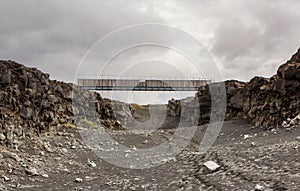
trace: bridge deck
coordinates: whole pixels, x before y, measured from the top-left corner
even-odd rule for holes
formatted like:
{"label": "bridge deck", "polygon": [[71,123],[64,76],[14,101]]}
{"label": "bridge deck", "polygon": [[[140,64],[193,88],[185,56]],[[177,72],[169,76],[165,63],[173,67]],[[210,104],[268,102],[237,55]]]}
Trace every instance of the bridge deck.
{"label": "bridge deck", "polygon": [[78,79],[78,85],[84,88],[84,89],[93,90],[119,91],[197,91],[199,87],[208,84],[213,80],[207,79],[198,79],[186,80],[168,79],[166,80],[158,79],[142,80],[132,79]]}

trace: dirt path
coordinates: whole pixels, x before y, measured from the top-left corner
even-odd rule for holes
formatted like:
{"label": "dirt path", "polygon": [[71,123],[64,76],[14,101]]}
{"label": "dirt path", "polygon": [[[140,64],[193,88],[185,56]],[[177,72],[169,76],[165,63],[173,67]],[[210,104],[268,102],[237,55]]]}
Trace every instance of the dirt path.
{"label": "dirt path", "polygon": [[[117,167],[106,162],[94,154],[92,150],[85,146],[79,135],[78,130],[70,129],[55,136],[51,135],[40,138],[35,138],[19,146],[19,151],[12,150],[2,147],[0,158],[1,166],[0,170],[2,177],[0,184],[0,190],[96,190],[198,190],[253,190],[258,183],[267,190],[299,190],[300,186],[300,163],[299,159],[300,129],[295,129],[288,132],[284,130],[268,131],[261,129],[253,129],[242,121],[226,121],[215,144],[206,154],[198,153],[199,144],[207,126],[199,127],[195,136],[187,148],[174,158],[160,166],[148,169],[139,170]],[[142,148],[150,148],[166,141],[173,133],[174,129],[165,129],[150,135],[144,131],[133,133],[113,133],[112,137],[120,143],[131,147]],[[203,163],[210,160],[218,163],[221,167],[216,173],[205,173]],[[32,169],[36,170],[36,175],[27,175],[33,173]]]}

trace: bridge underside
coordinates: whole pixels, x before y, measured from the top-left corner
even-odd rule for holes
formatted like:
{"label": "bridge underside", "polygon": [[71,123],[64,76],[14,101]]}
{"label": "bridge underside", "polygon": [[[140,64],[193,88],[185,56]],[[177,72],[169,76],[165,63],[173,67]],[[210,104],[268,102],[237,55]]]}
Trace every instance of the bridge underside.
{"label": "bridge underside", "polygon": [[176,80],[178,79],[173,80],[167,79],[169,80],[155,79],[147,80],[125,79],[78,79],[78,85],[88,90],[109,91],[197,91],[199,87],[207,84],[211,83],[211,80],[206,79],[202,79],[194,80],[196,79],[188,80]]}
{"label": "bridge underside", "polygon": [[197,91],[199,87],[140,87],[136,86],[136,87],[111,86],[85,86],[82,88],[89,90],[107,91]]}

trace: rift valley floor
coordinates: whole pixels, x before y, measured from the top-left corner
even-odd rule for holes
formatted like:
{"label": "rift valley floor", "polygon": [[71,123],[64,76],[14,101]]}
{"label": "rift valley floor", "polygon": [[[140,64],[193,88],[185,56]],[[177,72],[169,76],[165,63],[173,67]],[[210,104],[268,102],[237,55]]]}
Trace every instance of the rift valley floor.
{"label": "rift valley floor", "polygon": [[[84,142],[81,137],[78,129],[60,129],[43,136],[28,138],[18,146],[18,150],[1,147],[0,162],[0,172],[1,176],[0,190],[26,190],[30,191],[45,190],[84,190],[88,191],[109,190],[216,190],[224,191],[241,190],[249,191],[254,190],[256,185],[263,186],[265,190],[300,190],[300,163],[299,159],[300,139],[300,128],[287,131],[282,129],[272,130],[253,128],[244,121],[237,120],[235,121],[226,121],[214,145],[205,153],[199,153],[199,144],[208,126],[199,126],[194,137],[187,147],[179,154],[173,158],[166,159],[163,165],[147,169],[134,169],[118,167],[107,162],[93,152]],[[163,143],[171,137],[175,129],[170,128],[157,130],[154,134],[146,131],[120,131],[110,132],[112,137],[120,144],[135,148],[149,148]],[[222,167],[216,172],[207,172],[202,164],[207,161],[214,161]]]}

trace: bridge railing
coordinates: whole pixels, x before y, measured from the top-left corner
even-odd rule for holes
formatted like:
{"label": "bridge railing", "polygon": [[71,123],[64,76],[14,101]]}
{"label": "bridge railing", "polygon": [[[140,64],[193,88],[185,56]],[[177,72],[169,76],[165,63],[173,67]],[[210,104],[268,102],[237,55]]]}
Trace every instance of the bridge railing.
{"label": "bridge railing", "polygon": [[211,83],[213,79],[208,79],[192,78],[188,79],[178,78],[169,78],[149,77],[141,78],[143,77],[127,78],[127,79],[123,77],[119,79],[115,77],[113,78],[109,78],[106,76],[102,76],[98,79],[90,79],[92,78],[87,79],[81,78],[77,80],[77,84],[82,87],[86,89],[97,90],[119,90],[150,91],[195,91],[201,86]]}

